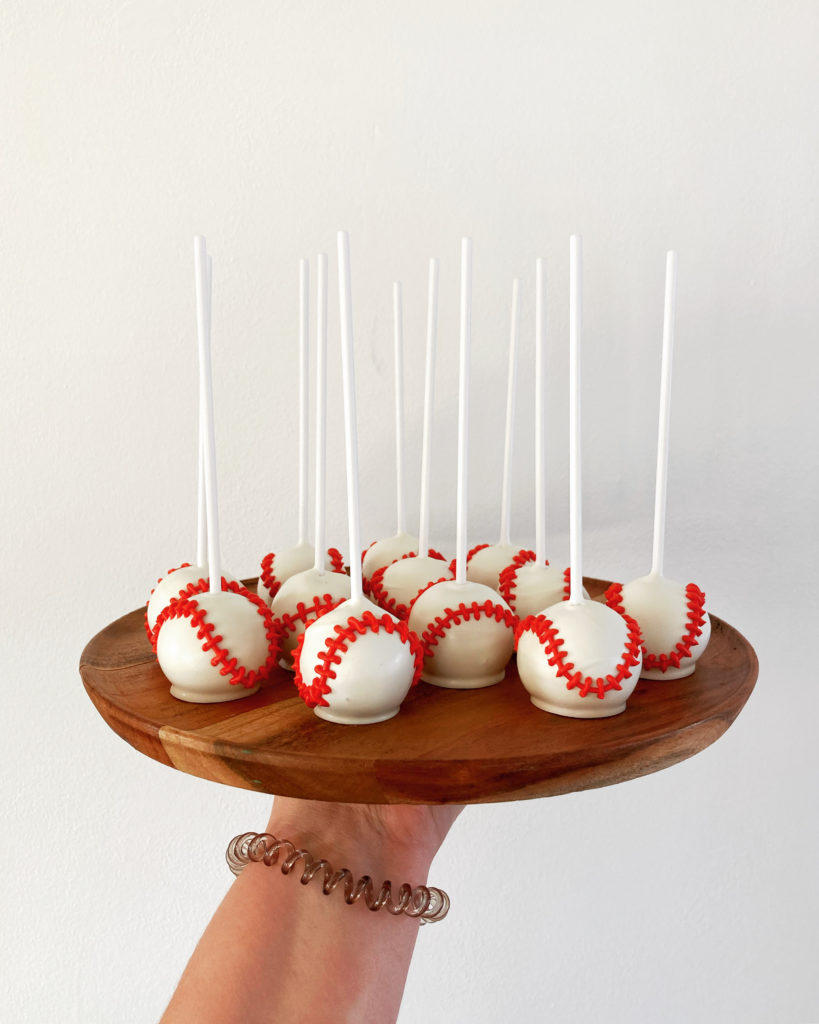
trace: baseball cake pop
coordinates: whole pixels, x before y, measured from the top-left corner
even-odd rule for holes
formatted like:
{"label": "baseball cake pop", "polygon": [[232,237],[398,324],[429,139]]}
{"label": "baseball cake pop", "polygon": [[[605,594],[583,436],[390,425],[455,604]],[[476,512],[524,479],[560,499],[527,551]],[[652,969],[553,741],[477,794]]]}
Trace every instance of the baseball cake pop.
{"label": "baseball cake pop", "polygon": [[510,532],[511,486],[513,455],[515,402],[517,382],[518,343],[520,312],[520,282],[516,277],[513,281],[510,326],[510,337],[508,366],[504,458],[502,485],[500,538],[496,544],[483,543],[475,546],[467,554],[467,578],[491,587],[500,593],[500,574],[508,568],[519,551],[519,547],[512,544]]}
{"label": "baseball cake pop", "polygon": [[[394,716],[420,672],[422,657],[418,640],[403,622],[379,608],[363,595],[362,566],[354,559],[351,568],[351,597],[307,625],[294,654],[297,687],[302,697],[318,717],[340,724],[368,724],[382,721]],[[339,291],[344,398],[350,551],[360,551],[359,497],[352,309],[348,236],[344,232],[338,232]]]}
{"label": "baseball cake pop", "polygon": [[[185,563],[168,571],[165,576],[158,579],[146,605],[145,626],[148,637],[154,650],[156,646],[156,620],[172,598],[185,594],[189,595],[206,590],[208,586],[207,573],[207,531],[204,482],[205,462],[204,411],[201,407],[201,387],[200,390],[198,440],[197,549],[196,564]],[[205,313],[209,325],[211,316],[211,293],[212,271],[211,257],[206,254]],[[234,577],[225,573],[223,579],[233,581]]]}
{"label": "baseball cake pop", "polygon": [[[197,559],[197,565],[185,564],[168,572],[163,578],[159,579],[156,586],[152,592],[146,608],[145,626],[152,647],[156,650],[157,623],[160,615],[173,599],[179,597],[189,597],[210,589],[206,556],[204,559]],[[222,573],[222,584],[239,582],[230,574]]]}
{"label": "baseball cake pop", "polygon": [[582,597],[582,534],[579,383],[581,312],[581,240],[573,235],[570,248],[570,509],[571,589],[568,601],[562,601],[524,619],[516,629],[517,667],[520,678],[536,707],[565,717],[586,718],[610,717],[625,710],[627,700],[637,683],[641,662],[639,628],[634,621],[599,603]]}
{"label": "baseball cake pop", "polygon": [[395,438],[396,507],[397,521],[395,534],[372,542],[361,555],[364,592],[369,594],[373,575],[380,569],[407,555],[414,555],[419,552],[419,539],[407,532],[404,490],[404,399],[403,354],[402,300],[401,283],[395,282],[393,288],[394,364]]}
{"label": "baseball cake pop", "polygon": [[458,476],[457,499],[457,544],[455,564],[455,579],[435,583],[420,594],[411,605],[408,624],[421,641],[424,656],[422,679],[443,687],[460,689],[479,688],[500,682],[513,652],[515,614],[491,587],[466,579],[469,360],[471,343],[471,294],[472,258],[471,239],[463,238],[461,250]]}
{"label": "baseball cake pop", "polygon": [[571,573],[569,568],[562,570],[549,564],[548,560],[538,557],[532,550],[521,550],[501,574],[499,592],[519,618],[534,614],[558,602],[569,598]]}
{"label": "baseball cake pop", "polygon": [[569,597],[571,572],[568,568],[563,570],[551,565],[546,557],[546,523],[544,431],[545,423],[544,382],[544,341],[545,335],[544,266],[542,258],[536,261],[535,338],[535,433],[536,551],[520,550],[501,573],[499,591],[518,617],[522,619]]}
{"label": "baseball cake pop", "polygon": [[425,556],[417,556],[411,553],[380,569],[373,576],[370,583],[370,597],[381,607],[402,619],[407,619],[411,603],[421,592],[434,583],[453,578],[453,571],[443,556],[432,553]]}
{"label": "baseball cake pop", "polygon": [[171,694],[179,699],[196,703],[214,703],[232,700],[255,693],[274,667],[279,651],[279,633],[269,610],[263,601],[238,583],[224,583],[221,591],[196,592],[192,595],[173,598],[160,615],[157,624],[156,655],[162,671],[171,682]]}
{"label": "baseball cake pop", "polygon": [[434,401],[434,384],[437,325],[438,259],[431,259],[429,266],[427,336],[426,356],[419,526],[419,551],[428,554],[407,554],[388,565],[380,567],[371,577],[369,591],[371,598],[383,608],[403,619],[407,619],[410,604],[419,593],[433,583],[446,578],[452,578],[453,573],[443,556],[429,547],[429,485],[430,479],[432,414]]}
{"label": "baseball cake pop", "polygon": [[212,380],[210,353],[210,320],[206,313],[207,260],[204,239],[197,236],[194,247],[196,274],[197,315],[200,373],[200,407],[204,413],[205,463],[204,471],[207,517],[208,591],[173,597],[157,618],[155,627],[157,659],[162,670],[171,683],[171,695],[183,700],[199,703],[224,702],[256,692],[261,680],[267,677],[278,655],[278,631],[264,602],[235,582],[224,583],[220,569],[219,535]]}
{"label": "baseball cake pop", "polygon": [[[316,561],[315,548],[307,539],[307,527],[308,523],[307,502],[309,462],[308,452],[309,382],[309,261],[301,258],[299,266],[299,460],[298,542],[295,546],[266,554],[261,561],[257,592],[269,606],[282,584],[292,576],[310,569]],[[344,572],[343,558],[337,549],[332,548],[327,551],[333,572]]]}
{"label": "baseball cake pop", "polygon": [[326,354],[327,340],[327,254],[319,254],[317,268],[316,422],[315,499],[315,563],[312,568],[291,576],[281,585],[271,604],[271,611],[281,632],[281,648],[280,665],[286,669],[293,670],[292,653],[307,625],[316,618],[350,596],[350,578],[346,573],[335,568],[330,572],[322,555],[325,541],[326,427],[327,388]]}
{"label": "baseball cake pop", "polygon": [[607,604],[616,611],[629,614],[638,622],[642,636],[642,677],[649,679],[679,679],[691,674],[709,642],[711,630],[710,619],[705,608],[705,594],[693,583],[684,585],[666,578],[663,572],[669,444],[670,408],[676,289],[677,254],[673,251],[667,253],[664,307],[663,340],[655,497],[653,560],[650,574],[623,585],[614,583],[606,593]]}

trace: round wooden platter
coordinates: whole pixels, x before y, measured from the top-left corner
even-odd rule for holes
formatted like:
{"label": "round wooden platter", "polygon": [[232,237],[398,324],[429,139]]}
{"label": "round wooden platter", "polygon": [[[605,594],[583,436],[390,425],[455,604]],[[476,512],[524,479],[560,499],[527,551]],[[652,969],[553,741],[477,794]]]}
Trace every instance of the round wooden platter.
{"label": "round wooden platter", "polygon": [[[609,719],[581,720],[559,717],[534,708],[519,680],[513,658],[503,682],[481,690],[451,691],[421,682],[413,689],[396,717],[381,724],[354,727],[332,724],[317,718],[296,694],[292,674],[281,670],[253,696],[221,704],[195,705],[174,699],[145,636],[143,608],[114,621],[88,643],[79,667],[88,695],[109,726],[137,750],[166,765],[206,779],[261,792],[328,801],[382,803],[476,803],[533,798],[610,785],[656,771],[690,757],[715,741],[734,721],[754,687],[759,665],[751,645],[731,626],[712,615],[712,638],[693,675],[680,681],[639,681],[624,713]],[[589,594],[599,596],[609,584],[587,578]]]}

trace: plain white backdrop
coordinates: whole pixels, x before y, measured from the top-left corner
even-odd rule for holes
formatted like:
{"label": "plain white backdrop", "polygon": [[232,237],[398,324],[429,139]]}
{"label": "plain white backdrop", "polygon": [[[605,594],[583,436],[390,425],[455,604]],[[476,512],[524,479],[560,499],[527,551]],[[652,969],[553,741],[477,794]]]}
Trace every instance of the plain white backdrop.
{"label": "plain white backdrop", "polygon": [[[401,1022],[802,1022],[819,1020],[817,862],[816,469],[819,272],[818,6],[813,2],[509,2],[317,3],[5,0],[0,9],[0,343],[2,347],[2,525],[3,835],[1,1017],[12,1021],[143,1022],[157,1019],[200,932],[231,880],[222,856],[230,836],[265,824],[270,799],[186,777],[137,754],[106,727],[85,696],[76,667],[83,645],[106,623],[143,603],[158,574],[193,555],[196,405],[192,235],[204,232],[214,256],[214,354],[224,562],[238,575],[255,575],[261,554],[295,542],[297,258],[333,248],[337,228],[351,232],[365,541],[393,531],[390,293],[393,279],[405,283],[409,524],[416,528],[426,264],[436,254],[442,265],[433,544],[453,549],[457,271],[460,236],[471,234],[475,248],[471,537],[497,539],[508,305],[512,276],[523,278],[523,322],[513,531],[522,544],[534,543],[531,380],[534,258],[548,260],[549,541],[554,562],[567,560],[566,385],[568,234],[581,232],[585,247],[584,474],[587,573],[622,580],[648,571],[665,249],[677,248],[680,268],[666,572],[704,587],[712,609],[748,636],[761,658],[758,687],[742,715],[720,742],[686,763],[625,785],[566,797],[467,809],[434,865],[431,878],[453,896],[448,922],[421,933],[402,1009]],[[331,386],[330,533],[346,551],[339,387]]]}

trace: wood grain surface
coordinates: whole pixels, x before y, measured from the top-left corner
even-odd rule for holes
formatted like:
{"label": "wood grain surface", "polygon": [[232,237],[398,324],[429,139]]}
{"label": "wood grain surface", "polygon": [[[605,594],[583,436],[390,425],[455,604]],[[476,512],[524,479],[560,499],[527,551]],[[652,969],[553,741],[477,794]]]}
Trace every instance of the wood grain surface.
{"label": "wood grain surface", "polygon": [[[175,700],[146,639],[141,608],[111,623],[89,642],[81,657],[80,670],[86,690],[103,719],[120,736],[139,751],[164,764],[202,778],[260,792],[331,801],[386,803],[476,803],[533,798],[610,785],[657,771],[692,756],[715,741],[732,723],[753,690],[759,665],[752,647],[734,628],[712,615],[712,639],[692,677],[664,682],[640,681],[623,714],[603,720],[579,720],[559,717],[534,708],[518,678],[513,658],[503,683],[476,691],[452,691],[419,682],[393,720],[371,726],[341,726],[318,719],[296,694],[292,674],[281,670],[252,697],[221,704],[199,705]],[[585,583],[592,596],[601,594],[608,583],[588,578]]]}

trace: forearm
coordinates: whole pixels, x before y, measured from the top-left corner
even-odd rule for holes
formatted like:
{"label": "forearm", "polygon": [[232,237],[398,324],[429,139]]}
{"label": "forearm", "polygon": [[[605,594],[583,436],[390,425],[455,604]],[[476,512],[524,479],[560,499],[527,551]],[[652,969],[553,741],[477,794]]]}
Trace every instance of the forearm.
{"label": "forearm", "polygon": [[[318,877],[305,887],[299,883],[299,866],[286,878],[277,865],[249,864],[234,882],[198,944],[163,1020],[164,1024],[180,1022],[260,1022],[294,1020],[309,1022],[388,1022],[396,1018],[419,926],[417,920],[389,914],[385,908],[373,914],[362,902],[348,907],[339,890],[325,897]],[[442,838],[430,828],[423,809],[408,809],[412,839],[399,828],[388,827],[366,808],[277,800],[266,830],[330,861],[334,868],[348,867],[356,878],[368,873],[377,886],[388,877],[396,890],[404,880],[416,885],[426,883],[429,866]]]}

